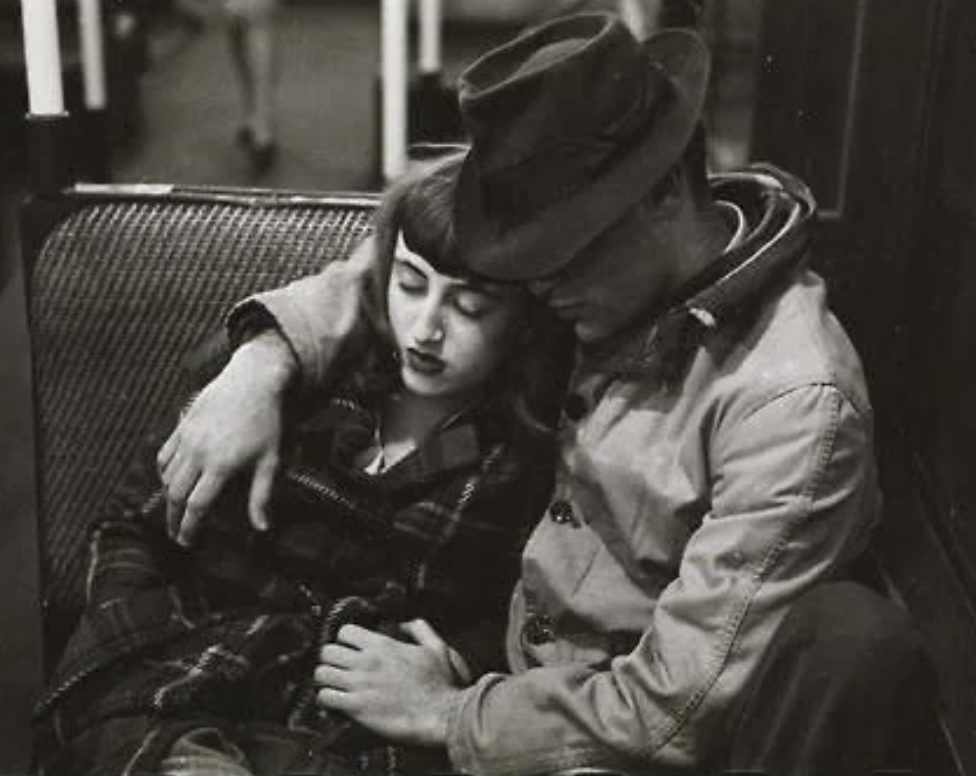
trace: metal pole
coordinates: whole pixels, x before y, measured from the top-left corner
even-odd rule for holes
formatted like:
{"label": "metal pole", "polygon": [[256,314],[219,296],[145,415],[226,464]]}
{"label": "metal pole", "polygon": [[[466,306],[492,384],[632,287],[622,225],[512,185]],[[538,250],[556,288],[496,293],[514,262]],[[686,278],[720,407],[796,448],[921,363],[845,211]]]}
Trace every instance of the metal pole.
{"label": "metal pole", "polygon": [[64,110],[58,23],[55,0],[21,0],[21,7],[30,114],[34,116],[54,116],[62,114]]}
{"label": "metal pole", "polygon": [[382,173],[385,180],[389,181],[399,176],[406,167],[408,60],[407,42],[408,28],[408,11],[407,0],[383,0],[381,11],[381,46],[382,140],[381,145]]}
{"label": "metal pole", "polygon": [[441,0],[420,0],[420,40],[418,69],[421,74],[439,73],[442,66],[442,49],[441,45],[442,29],[442,7]]}
{"label": "metal pole", "polygon": [[84,99],[87,110],[104,110],[108,104],[108,97],[105,58],[104,24],[101,0],[80,0],[78,17],[83,69]]}
{"label": "metal pole", "polygon": [[108,97],[104,27],[102,0],[79,0],[78,18],[83,72],[84,112],[81,123],[82,141],[85,152],[87,177],[96,181],[108,181],[111,175],[108,111]]}
{"label": "metal pole", "polygon": [[56,0],[21,0],[21,9],[29,105],[27,118],[28,132],[29,177],[33,193],[39,195],[54,195],[70,182],[70,169],[68,164],[69,142],[69,116],[65,113]]}

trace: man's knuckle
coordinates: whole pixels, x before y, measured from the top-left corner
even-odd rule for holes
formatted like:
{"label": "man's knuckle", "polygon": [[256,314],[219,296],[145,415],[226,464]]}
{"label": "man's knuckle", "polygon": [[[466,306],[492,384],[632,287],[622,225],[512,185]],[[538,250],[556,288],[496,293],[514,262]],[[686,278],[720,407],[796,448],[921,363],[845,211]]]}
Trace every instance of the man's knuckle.
{"label": "man's knuckle", "polygon": [[320,655],[322,660],[331,662],[337,657],[339,650],[335,644],[329,643],[322,647],[320,651]]}
{"label": "man's knuckle", "polygon": [[318,700],[324,705],[343,710],[348,711],[352,710],[355,706],[350,700],[348,695],[330,687],[324,687],[318,691]]}
{"label": "man's knuckle", "polygon": [[358,625],[347,623],[340,627],[339,631],[337,633],[337,638],[342,640],[354,638],[360,629]]}

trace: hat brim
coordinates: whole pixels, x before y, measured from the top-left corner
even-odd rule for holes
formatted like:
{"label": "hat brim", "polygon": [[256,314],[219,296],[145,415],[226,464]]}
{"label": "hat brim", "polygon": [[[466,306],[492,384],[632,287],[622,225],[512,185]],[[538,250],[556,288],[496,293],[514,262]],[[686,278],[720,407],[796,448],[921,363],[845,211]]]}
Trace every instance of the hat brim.
{"label": "hat brim", "polygon": [[639,201],[679,159],[689,142],[702,114],[709,77],[710,59],[707,49],[697,34],[687,30],[661,30],[642,45],[649,68],[659,66],[675,85],[674,98],[654,120],[651,130],[609,170],[574,194],[530,216],[522,223],[504,229],[485,213],[481,195],[482,188],[478,166],[470,153],[463,163],[456,190],[455,209],[456,231],[463,262],[476,273],[501,280],[528,280],[554,273],[567,264],[592,240],[607,229]]}

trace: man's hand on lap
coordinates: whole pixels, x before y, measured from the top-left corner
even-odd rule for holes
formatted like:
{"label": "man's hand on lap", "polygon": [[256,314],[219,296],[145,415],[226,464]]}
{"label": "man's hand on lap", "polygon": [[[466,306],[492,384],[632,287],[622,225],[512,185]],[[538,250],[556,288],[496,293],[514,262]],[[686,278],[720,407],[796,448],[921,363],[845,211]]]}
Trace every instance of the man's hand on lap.
{"label": "man's hand on lap", "polygon": [[446,746],[449,713],[461,690],[458,686],[449,647],[425,621],[416,620],[401,626],[413,643],[400,641],[355,625],[344,626],[339,632],[337,642],[323,647],[315,677],[320,687],[318,701],[324,707],[342,712],[372,731],[396,742],[422,746]]}

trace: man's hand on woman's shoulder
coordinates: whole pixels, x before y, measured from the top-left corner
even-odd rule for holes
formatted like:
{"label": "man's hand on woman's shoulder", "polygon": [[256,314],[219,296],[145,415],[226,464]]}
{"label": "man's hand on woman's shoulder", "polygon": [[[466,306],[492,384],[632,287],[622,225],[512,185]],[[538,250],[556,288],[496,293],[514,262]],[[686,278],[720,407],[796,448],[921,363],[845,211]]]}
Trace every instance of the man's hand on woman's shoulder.
{"label": "man's hand on woman's shoulder", "polygon": [[166,495],[168,524],[171,536],[184,546],[190,544],[205,516],[228,481],[248,467],[253,470],[248,507],[250,521],[259,531],[268,528],[267,509],[278,464],[282,425],[282,394],[295,377],[298,367],[290,347],[276,331],[270,329],[239,347],[225,368],[193,401],[159,452],[157,460]]}

